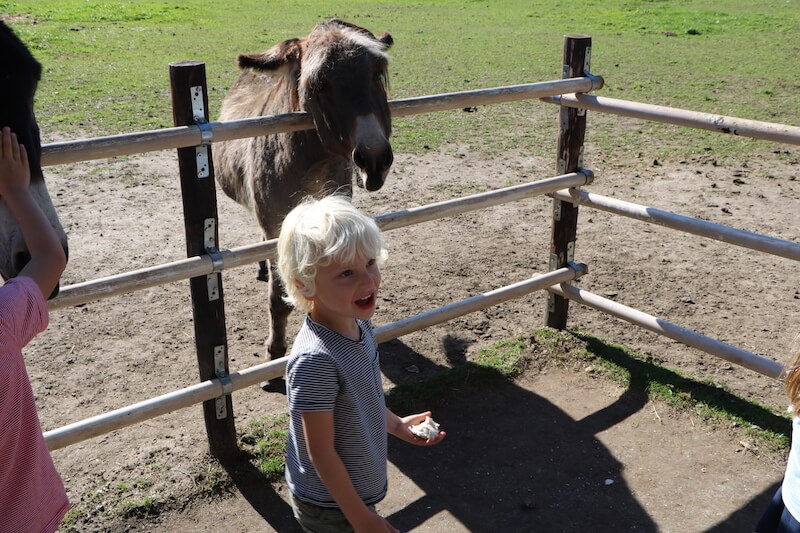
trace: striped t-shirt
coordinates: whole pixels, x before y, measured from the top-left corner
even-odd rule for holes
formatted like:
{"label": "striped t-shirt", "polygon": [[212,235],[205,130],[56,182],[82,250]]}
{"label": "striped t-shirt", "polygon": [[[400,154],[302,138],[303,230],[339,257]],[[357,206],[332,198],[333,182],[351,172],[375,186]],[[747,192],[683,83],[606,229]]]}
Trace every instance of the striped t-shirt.
{"label": "striped t-shirt", "polygon": [[354,341],[319,324],[307,317],[295,340],[287,366],[287,396],[290,414],[290,428],[287,448],[286,477],[290,490],[299,500],[322,507],[338,507],[318,475],[308,454],[302,424],[302,411],[333,411],[335,431],[334,446],[343,463],[358,494],[367,505],[375,504],[384,498],[387,488],[387,426],[385,401],[382,385],[376,341],[369,321],[358,321],[362,340]]}
{"label": "striped t-shirt", "polygon": [[54,466],[42,434],[32,391],[21,350],[34,336],[46,328],[48,321],[47,307],[39,288],[32,279],[25,277],[11,278],[0,290],[0,532],[51,532],[56,530],[69,505],[62,481]]}

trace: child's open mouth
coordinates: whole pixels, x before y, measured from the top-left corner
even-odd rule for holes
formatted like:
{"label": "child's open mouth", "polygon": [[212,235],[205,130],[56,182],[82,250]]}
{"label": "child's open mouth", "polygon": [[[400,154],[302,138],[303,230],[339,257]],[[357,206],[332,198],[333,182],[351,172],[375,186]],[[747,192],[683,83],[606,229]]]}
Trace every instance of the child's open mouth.
{"label": "child's open mouth", "polygon": [[355,301],[356,305],[361,308],[371,308],[375,301],[375,294],[371,293],[370,295],[364,298]]}

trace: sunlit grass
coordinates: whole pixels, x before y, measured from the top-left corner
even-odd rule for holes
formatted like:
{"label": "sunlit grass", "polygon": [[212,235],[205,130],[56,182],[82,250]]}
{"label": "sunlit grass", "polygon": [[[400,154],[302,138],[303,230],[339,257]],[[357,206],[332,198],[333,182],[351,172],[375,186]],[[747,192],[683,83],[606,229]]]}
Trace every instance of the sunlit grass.
{"label": "sunlit grass", "polygon": [[[434,3],[322,0],[304,2],[243,0],[235,3],[201,0],[189,2],[156,1],[32,0],[0,3],[1,10],[46,68],[37,98],[38,115],[46,135],[49,129],[65,134],[109,134],[172,126],[167,64],[184,58],[206,61],[212,116],[216,115],[221,99],[236,77],[235,59],[238,53],[261,51],[285,38],[305,35],[317,21],[336,15],[378,32],[389,30],[395,36],[390,74],[393,98],[399,98],[560,78],[563,35],[579,33],[593,36],[592,70],[606,79],[603,95],[761,120],[799,125],[800,91],[792,65],[800,61],[800,0],[754,3],[737,0],[671,1],[590,1],[581,3],[579,17],[572,1],[512,0],[501,2],[441,0]],[[418,152],[449,142],[465,144],[474,149],[496,151],[528,144],[518,136],[545,130],[556,121],[556,106],[532,102],[483,107],[471,115],[456,110],[397,120],[394,141],[397,151]],[[682,136],[675,127],[659,126],[664,143],[634,136],[622,147],[614,147],[620,129],[594,131],[590,140],[608,150],[640,150],[656,144],[666,154],[687,154],[702,144],[723,155],[763,149],[763,145],[738,142],[717,134],[703,133],[683,144],[672,140]],[[534,136],[526,149],[539,150],[540,140]]]}

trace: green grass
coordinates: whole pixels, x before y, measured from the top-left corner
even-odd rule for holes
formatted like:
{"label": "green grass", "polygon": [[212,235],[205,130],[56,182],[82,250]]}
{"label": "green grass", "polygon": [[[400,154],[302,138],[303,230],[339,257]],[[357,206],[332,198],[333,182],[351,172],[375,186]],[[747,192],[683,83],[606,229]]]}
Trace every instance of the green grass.
{"label": "green grass", "polygon": [[288,435],[288,415],[251,420],[241,432],[239,438],[239,444],[241,449],[250,456],[250,460],[262,476],[268,481],[277,481],[283,478],[285,463],[284,458],[286,443]]}
{"label": "green grass", "polygon": [[[572,2],[543,0],[465,1],[461,0],[413,1],[238,1],[196,0],[189,2],[156,1],[32,0],[0,3],[0,8],[46,68],[36,103],[42,127],[75,136],[108,134],[171,126],[167,64],[180,59],[199,59],[206,62],[212,116],[237,74],[234,63],[237,53],[260,51],[283,39],[306,34],[316,21],[335,15],[378,32],[388,30],[395,36],[390,74],[393,97],[398,98],[559,78],[563,35],[581,33],[593,36],[592,70],[606,79],[603,95],[763,120],[799,125],[800,85],[791,66],[800,61],[800,0],[776,0],[754,3],[743,0],[601,1]],[[472,149],[495,151],[516,147],[554,151],[555,108],[535,101],[480,108],[475,114],[452,111],[395,120],[395,146],[398,151],[416,152],[448,142],[464,143]],[[659,125],[657,133],[664,135],[656,154],[692,154],[709,146],[721,155],[763,149],[764,145],[711,133],[677,133],[678,129]],[[595,142],[606,151],[628,153],[654,144],[641,135],[627,137],[622,144],[614,120],[591,122],[587,142]]]}
{"label": "green grass", "polygon": [[480,388],[484,395],[494,384],[513,379],[529,368],[558,364],[582,370],[590,368],[629,392],[637,393],[653,401],[663,402],[676,409],[693,412],[697,417],[709,423],[738,429],[760,446],[773,451],[789,451],[791,426],[789,418],[767,406],[740,398],[723,387],[707,379],[703,380],[659,365],[649,358],[621,346],[610,344],[590,335],[580,333],[543,328],[536,331],[531,337],[500,341],[480,352],[474,361],[449,369],[423,382],[395,386],[387,395],[387,404],[398,412],[413,412],[428,407],[431,402],[441,398],[450,397],[457,391],[468,394]]}
{"label": "green grass", "polygon": [[160,498],[151,492],[154,483],[146,479],[138,478],[131,481],[122,481],[114,484],[106,483],[99,485],[95,490],[83,495],[78,499],[71,497],[71,508],[65,516],[60,525],[60,530],[66,532],[76,532],[84,530],[85,526],[114,517],[130,519],[158,516],[170,498]]}
{"label": "green grass", "polygon": [[693,411],[699,418],[714,423],[743,428],[746,435],[773,451],[787,451],[791,441],[791,425],[788,416],[777,413],[774,408],[738,397],[723,386],[710,379],[699,379],[684,373],[658,365],[651,359],[619,345],[611,344],[587,334],[575,333],[573,339],[585,344],[584,359],[600,364],[606,375],[628,390],[634,390],[646,394],[652,400],[661,401],[677,409]]}

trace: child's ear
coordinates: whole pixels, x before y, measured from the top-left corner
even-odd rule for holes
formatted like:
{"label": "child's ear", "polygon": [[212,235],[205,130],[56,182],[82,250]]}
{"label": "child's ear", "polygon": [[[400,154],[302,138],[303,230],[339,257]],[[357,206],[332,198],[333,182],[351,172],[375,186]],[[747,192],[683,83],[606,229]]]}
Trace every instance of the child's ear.
{"label": "child's ear", "polygon": [[306,299],[311,300],[313,296],[310,291],[299,279],[295,278],[294,281],[295,286],[301,293]]}

